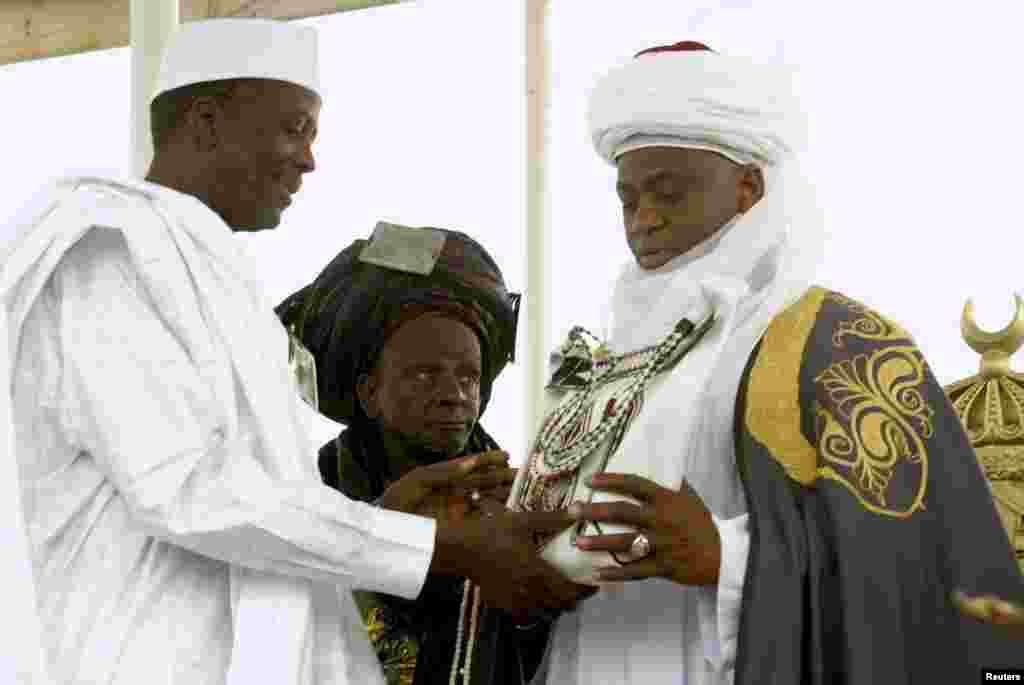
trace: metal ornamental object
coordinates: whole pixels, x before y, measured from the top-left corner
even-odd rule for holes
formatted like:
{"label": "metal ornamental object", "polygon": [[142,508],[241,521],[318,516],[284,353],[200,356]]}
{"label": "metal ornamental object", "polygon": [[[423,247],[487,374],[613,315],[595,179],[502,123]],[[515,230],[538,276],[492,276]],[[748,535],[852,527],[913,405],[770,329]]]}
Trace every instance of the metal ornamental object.
{"label": "metal ornamental object", "polygon": [[998,332],[983,331],[975,321],[972,301],[966,301],[961,320],[961,332],[966,343],[981,356],[979,372],[974,376],[946,386],[945,390],[965,429],[990,486],[996,507],[1015,551],[1018,562],[1024,572],[1024,374],[1014,372],[1009,365],[1010,357],[1024,345],[1024,299],[1015,294],[1016,311],[1010,323]]}

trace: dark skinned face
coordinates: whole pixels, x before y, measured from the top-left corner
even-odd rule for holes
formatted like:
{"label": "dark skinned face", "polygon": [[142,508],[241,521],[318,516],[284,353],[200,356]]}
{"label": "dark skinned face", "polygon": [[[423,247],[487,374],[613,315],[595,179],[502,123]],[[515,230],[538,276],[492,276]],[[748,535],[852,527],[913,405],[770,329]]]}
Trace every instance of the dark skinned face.
{"label": "dark skinned face", "polygon": [[479,415],[482,359],[479,341],[473,330],[461,322],[435,315],[425,315],[402,325],[385,344],[375,369],[361,378],[357,391],[363,410],[383,431],[397,434],[404,445],[454,456],[464,449]]}
{"label": "dark skinned face", "polygon": [[618,174],[617,192],[622,203],[624,225],[627,242],[641,268],[649,270],[658,268],[706,240],[738,213],[746,211],[763,196],[763,178],[759,169],[753,165],[742,166],[716,153],[709,151],[667,147],[651,147],[630,151],[619,157],[617,162]]}
{"label": "dark skinned face", "polygon": [[198,101],[190,112],[190,122],[194,137],[205,160],[206,173],[202,199],[236,231],[255,231],[275,228],[280,224],[282,212],[291,202],[291,196],[299,190],[303,175],[316,169],[311,147],[316,139],[321,102],[317,95],[294,84],[278,81],[245,81],[238,86],[231,99],[222,101],[207,98]]}

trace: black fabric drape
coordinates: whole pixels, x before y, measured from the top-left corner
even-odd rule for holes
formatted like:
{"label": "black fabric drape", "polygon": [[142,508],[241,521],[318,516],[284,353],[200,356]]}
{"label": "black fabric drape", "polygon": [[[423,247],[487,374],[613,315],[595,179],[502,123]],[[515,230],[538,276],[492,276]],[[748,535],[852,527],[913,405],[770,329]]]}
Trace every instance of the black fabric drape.
{"label": "black fabric drape", "polygon": [[[385,607],[391,637],[411,636],[416,643],[417,654],[413,685],[448,685],[454,652],[463,588],[463,579],[428,575],[421,596],[412,601],[375,593],[355,593],[362,608],[373,604]],[[504,612],[482,607],[479,619],[479,632],[473,657],[472,685],[526,685],[538,667],[547,643],[549,626],[542,624],[528,630],[518,629]],[[324,483],[353,499],[370,502],[378,498],[387,486],[382,444],[371,426],[346,430],[336,439],[320,448],[318,464]],[[500,448],[493,438],[477,423],[463,453],[456,457]]]}
{"label": "black fabric drape", "polygon": [[[981,669],[1024,666],[1024,645],[1001,634],[996,628],[961,618],[949,599],[953,590],[999,595],[1020,602],[1024,597],[1021,576],[970,444],[943,391],[910,338],[895,325],[846,297],[819,293],[811,327],[802,338],[786,333],[769,344],[772,328],[751,355],[740,384],[734,428],[738,466],[747,497],[751,540],[741,615],[735,685],[913,685],[980,682]],[[793,457],[792,444],[767,444],[756,437],[749,422],[752,406],[769,398],[780,405],[791,401],[807,444],[815,448],[819,477],[811,483],[798,483],[786,469]],[[903,517],[872,511],[854,492],[864,485],[864,471],[846,467],[825,453],[865,454],[860,448],[883,449],[868,439],[880,424],[887,445],[908,460],[893,466],[882,491],[888,496],[877,508],[898,511],[925,479],[923,507]],[[753,393],[753,372],[759,359],[778,354],[801,355],[795,393]],[[760,380],[786,386],[786,379],[761,375]],[[837,476],[825,477],[821,468],[830,467]],[[768,358],[765,368],[785,367]],[[912,449],[919,439],[924,455]]]}

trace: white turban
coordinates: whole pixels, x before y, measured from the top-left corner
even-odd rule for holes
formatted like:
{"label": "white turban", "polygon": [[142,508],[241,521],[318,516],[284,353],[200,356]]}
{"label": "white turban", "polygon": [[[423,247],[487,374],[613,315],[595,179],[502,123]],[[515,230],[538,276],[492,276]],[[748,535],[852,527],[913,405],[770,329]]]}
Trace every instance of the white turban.
{"label": "white turban", "polygon": [[776,254],[775,280],[791,282],[791,292],[800,292],[813,278],[822,257],[824,232],[812,188],[796,156],[807,145],[807,120],[795,91],[796,69],[722,55],[694,43],[681,43],[645,52],[602,77],[590,95],[588,119],[592,141],[599,155],[614,166],[619,156],[637,148],[664,146],[714,151],[740,164],[754,163],[764,171],[765,195],[755,206],[683,257],[683,262],[718,251],[740,250],[744,256],[733,255],[734,268],[740,271],[758,262],[762,250]]}
{"label": "white turban", "polygon": [[639,147],[670,146],[713,150],[740,163],[754,162],[762,166],[775,166],[804,146],[806,123],[793,92],[793,71],[780,66],[771,66],[702,50],[647,53],[612,71],[598,83],[591,95],[588,117],[593,144],[600,155],[612,164],[620,154]]}

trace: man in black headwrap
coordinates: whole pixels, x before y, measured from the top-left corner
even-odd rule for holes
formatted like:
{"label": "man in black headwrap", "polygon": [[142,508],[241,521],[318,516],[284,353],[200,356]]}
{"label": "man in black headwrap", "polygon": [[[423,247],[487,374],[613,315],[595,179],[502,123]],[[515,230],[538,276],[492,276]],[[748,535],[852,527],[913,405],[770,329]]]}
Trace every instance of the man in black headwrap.
{"label": "man in black headwrap", "polygon": [[[284,323],[315,358],[319,411],[347,428],[319,451],[319,468],[324,482],[354,499],[373,501],[391,497],[400,478],[420,467],[474,453],[498,450],[498,445],[479,423],[496,378],[514,355],[519,296],[508,292],[501,271],[487,251],[469,236],[453,231],[379,225],[372,241],[358,240],[336,257],[313,283],[286,299],[276,310]],[[471,661],[472,683],[528,683],[547,640],[548,623],[535,617],[513,616],[481,605],[480,590],[457,578],[430,576],[419,598],[413,601],[370,593],[355,593],[389,683],[448,683],[452,672]],[[504,486],[487,491],[451,492],[432,505],[437,516],[470,517],[503,509],[510,488]]]}

